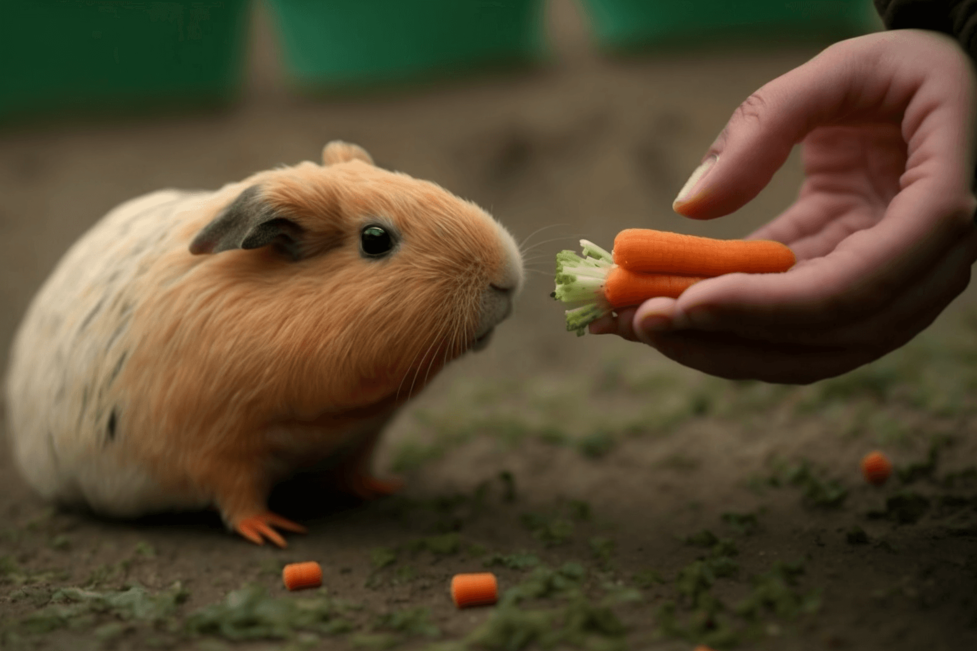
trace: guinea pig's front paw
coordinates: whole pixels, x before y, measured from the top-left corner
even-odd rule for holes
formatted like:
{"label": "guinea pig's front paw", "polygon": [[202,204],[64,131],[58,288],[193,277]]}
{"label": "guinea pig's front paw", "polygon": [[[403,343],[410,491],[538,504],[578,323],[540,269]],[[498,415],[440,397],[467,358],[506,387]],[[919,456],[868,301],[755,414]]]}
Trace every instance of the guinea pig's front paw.
{"label": "guinea pig's front paw", "polygon": [[299,533],[306,533],[307,529],[302,526],[274,513],[268,511],[244,518],[233,525],[234,530],[249,541],[259,545],[264,545],[265,538],[281,548],[286,548],[287,544],[284,538],[271,527],[277,527],[284,530]]}

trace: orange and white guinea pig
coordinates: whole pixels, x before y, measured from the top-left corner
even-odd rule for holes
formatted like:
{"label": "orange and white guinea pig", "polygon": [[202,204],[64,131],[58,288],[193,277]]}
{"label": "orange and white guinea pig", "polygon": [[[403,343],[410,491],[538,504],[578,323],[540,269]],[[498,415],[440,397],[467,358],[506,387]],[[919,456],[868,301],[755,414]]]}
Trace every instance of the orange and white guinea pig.
{"label": "orange and white guinea pig", "polygon": [[507,317],[523,281],[523,262],[512,236],[485,211],[431,183],[376,167],[363,148],[336,141],[325,146],[322,165],[309,162],[258,173],[213,192],[160,191],[125,203],[108,214],[69,250],[34,299],[14,340],[7,380],[7,414],[15,458],[26,480],[43,496],[60,503],[84,505],[104,515],[130,517],[158,511],[217,507],[228,526],[255,543],[286,544],[278,530],[303,531],[301,526],[269,511],[266,500],[273,486],[284,478],[341,456],[331,472],[339,485],[364,498],[393,492],[397,484],[370,476],[371,456],[383,428],[402,404],[454,357],[485,345],[494,327]]}

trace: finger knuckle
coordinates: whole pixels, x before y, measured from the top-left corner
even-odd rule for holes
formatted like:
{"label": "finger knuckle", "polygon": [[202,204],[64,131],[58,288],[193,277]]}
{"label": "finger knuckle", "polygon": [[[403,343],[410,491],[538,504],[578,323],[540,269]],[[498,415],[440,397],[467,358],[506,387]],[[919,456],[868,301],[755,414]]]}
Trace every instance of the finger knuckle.
{"label": "finger knuckle", "polygon": [[763,122],[763,117],[767,109],[768,102],[761,91],[757,91],[752,94],[743,102],[735,110],[731,121],[744,122],[757,124]]}

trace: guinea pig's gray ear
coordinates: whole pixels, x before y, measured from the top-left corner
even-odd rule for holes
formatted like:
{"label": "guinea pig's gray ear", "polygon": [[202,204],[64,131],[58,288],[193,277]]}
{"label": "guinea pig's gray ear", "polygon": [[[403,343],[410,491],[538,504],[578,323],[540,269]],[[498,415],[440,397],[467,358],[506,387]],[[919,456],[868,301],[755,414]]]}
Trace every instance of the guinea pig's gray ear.
{"label": "guinea pig's gray ear", "polygon": [[336,140],[328,143],[323,150],[323,164],[326,166],[339,163],[347,162],[353,160],[360,160],[371,165],[375,164],[372,158],[362,147],[347,142]]}
{"label": "guinea pig's gray ear", "polygon": [[293,221],[281,216],[261,197],[259,186],[255,185],[246,189],[196,235],[190,245],[190,251],[193,255],[215,253],[235,249],[255,249],[271,245],[296,261],[301,257],[300,239],[303,229]]}

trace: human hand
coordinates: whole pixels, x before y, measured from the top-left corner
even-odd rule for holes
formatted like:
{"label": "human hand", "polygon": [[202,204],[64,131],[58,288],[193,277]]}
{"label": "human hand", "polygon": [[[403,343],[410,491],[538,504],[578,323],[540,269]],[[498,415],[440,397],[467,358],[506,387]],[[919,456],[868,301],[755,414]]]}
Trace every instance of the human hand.
{"label": "human hand", "polygon": [[786,159],[794,145],[802,142],[804,177],[797,200],[778,217],[748,237],[781,241],[793,248],[799,263],[785,274],[732,274],[703,281],[686,290],[678,299],[656,298],[590,324],[592,334],[612,333],[649,344],[676,362],[719,377],[802,384],[845,373],[899,348],[928,326],[969,283],[971,266],[977,257],[977,229],[974,224],[975,199],[971,191],[974,168],[975,76],[967,55],[950,39],[928,31],[902,30],[863,36],[834,44],[809,62],[768,83],[746,100],[736,111],[674,203],[676,212],[695,219],[712,219],[735,211],[756,196]]}

